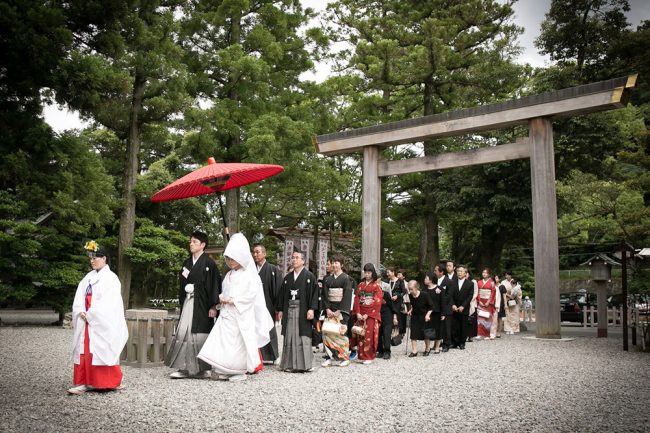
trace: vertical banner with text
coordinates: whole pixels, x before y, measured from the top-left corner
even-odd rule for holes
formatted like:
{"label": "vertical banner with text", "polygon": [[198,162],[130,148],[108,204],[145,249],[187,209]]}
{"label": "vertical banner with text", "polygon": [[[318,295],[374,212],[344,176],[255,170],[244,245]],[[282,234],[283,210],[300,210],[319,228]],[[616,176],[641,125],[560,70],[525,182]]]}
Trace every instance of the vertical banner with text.
{"label": "vertical banner with text", "polygon": [[310,255],[310,240],[308,239],[301,239],[300,242],[300,251],[304,253],[305,257],[305,268],[309,269]]}
{"label": "vertical banner with text", "polygon": [[289,273],[289,269],[290,270],[292,265],[291,260],[291,256],[293,252],[294,247],[293,240],[291,240],[287,239],[286,241],[285,239],[284,258],[284,268],[283,270],[285,275]]}
{"label": "vertical banner with text", "polygon": [[326,265],[329,246],[329,240],[325,239],[326,240],[320,239],[318,249],[318,279],[323,279],[326,274]]}

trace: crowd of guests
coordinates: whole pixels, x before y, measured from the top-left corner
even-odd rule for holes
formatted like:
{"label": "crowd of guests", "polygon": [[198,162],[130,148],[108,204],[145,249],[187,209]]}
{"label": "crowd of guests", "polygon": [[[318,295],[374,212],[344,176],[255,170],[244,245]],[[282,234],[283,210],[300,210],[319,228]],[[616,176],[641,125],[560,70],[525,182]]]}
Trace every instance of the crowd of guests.
{"label": "crowd of guests", "polygon": [[[382,276],[371,262],[364,265],[362,281],[358,284],[344,271],[344,257],[334,255],[328,259],[326,276],[320,281],[305,265],[305,254],[299,251],[292,252],[290,270],[285,276],[267,260],[264,245],[256,244],[251,251],[248,241],[241,233],[233,234],[223,254],[228,271],[222,279],[216,264],[204,251],[208,243],[207,234],[197,231],[191,235],[189,243],[190,255],[179,270],[179,298],[182,313],[165,360],[166,365],[175,369],[170,378],[209,377],[232,381],[245,380],[248,375],[262,370],[264,364],[272,364],[287,372],[308,372],[313,370],[314,347],[322,347],[325,353],[322,367],[347,366],[353,361],[371,365],[377,357],[390,360],[392,347],[399,345],[406,339],[410,357],[419,357],[418,342],[424,342],[423,356],[444,353],[453,348],[464,350],[467,342],[479,339],[492,340],[506,334],[518,333],[523,292],[510,271],[506,272],[502,280],[489,269],[483,269],[479,278],[473,280],[466,267],[450,260],[435,266],[421,281],[407,279],[404,271],[389,267]],[[73,307],[74,339],[73,343],[74,387],[68,390],[71,394],[81,394],[91,389],[115,389],[121,386],[122,376],[118,358],[128,338],[118,278],[110,269],[105,249],[93,242],[86,245],[92,269],[79,284]],[[284,342],[280,358],[275,322],[280,322]]]}
{"label": "crowd of guests", "polygon": [[[505,272],[503,280],[486,268],[482,270],[480,279],[472,280],[466,267],[450,260],[435,266],[432,272],[426,273],[422,284],[415,280],[407,280],[404,271],[389,267],[385,270],[385,282],[371,263],[363,267],[364,279],[356,288],[351,278],[342,271],[342,257],[333,256],[328,262],[328,275],[322,280],[321,302],[324,307],[320,322],[316,324],[313,340],[317,344],[320,329],[327,357],[322,366],[338,365],[345,366],[355,359],[367,365],[377,357],[390,360],[392,346],[401,344],[403,338],[409,339],[410,349],[409,357],[419,356],[418,342],[424,342],[422,356],[444,353],[453,348],[464,350],[467,342],[500,338],[502,333],[514,334],[519,332],[519,311],[522,304],[522,289],[510,272]],[[329,302],[334,298],[338,301],[351,306],[348,311],[338,303],[334,312],[329,307]],[[334,322],[338,327],[330,326]]]}

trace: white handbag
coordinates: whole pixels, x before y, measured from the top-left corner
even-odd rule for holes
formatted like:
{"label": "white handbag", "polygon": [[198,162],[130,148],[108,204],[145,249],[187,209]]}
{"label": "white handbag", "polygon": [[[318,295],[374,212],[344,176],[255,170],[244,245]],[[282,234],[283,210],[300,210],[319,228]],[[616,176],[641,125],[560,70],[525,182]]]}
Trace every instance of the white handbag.
{"label": "white handbag", "polygon": [[341,334],[341,327],[346,325],[342,325],[338,323],[330,321],[324,321],[321,328],[322,333],[335,334]]}
{"label": "white handbag", "polygon": [[484,318],[490,318],[490,313],[487,311],[478,309],[478,316]]}
{"label": "white handbag", "polygon": [[509,307],[516,306],[517,304],[516,300],[510,300],[509,299],[508,304]]}

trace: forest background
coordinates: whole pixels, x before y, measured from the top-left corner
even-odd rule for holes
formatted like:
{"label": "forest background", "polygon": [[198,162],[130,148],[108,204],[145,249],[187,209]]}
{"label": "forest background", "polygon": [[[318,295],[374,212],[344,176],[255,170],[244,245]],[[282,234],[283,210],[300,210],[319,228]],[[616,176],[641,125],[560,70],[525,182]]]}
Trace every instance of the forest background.
{"label": "forest background", "polygon": [[[597,252],[610,253],[622,240],[636,247],[650,246],[650,142],[647,125],[650,114],[650,20],[632,28],[626,17],[631,5],[625,0],[552,0],[534,45],[551,60],[548,66],[534,68],[516,61],[522,29],[513,22],[513,1],[334,0],[318,13],[295,0],[168,0],[62,1],[0,0],[0,162],[0,305],[49,305],[61,313],[68,309],[77,283],[89,268],[81,246],[89,238],[112,248],[111,266],[120,276],[125,303],[134,307],[177,294],[177,268],[187,254],[188,235],[197,228],[208,232],[214,245],[224,245],[214,195],[154,205],[149,198],[159,189],[208,161],[271,163],[286,167],[281,175],[225,194],[230,228],[266,245],[272,260],[279,249],[277,239],[266,235],[270,228],[291,227],[354,233],[356,244],[346,252],[351,270],[360,268],[361,172],[359,155],[324,158],[316,153],[311,139],[314,135],[476,106],[636,73],[640,75],[629,106],[619,110],[554,121],[561,269],[573,269]],[[515,271],[528,293],[533,290],[532,223],[529,161],[525,160],[393,177],[382,180],[381,263],[406,269],[409,278],[419,277],[441,259],[452,258],[479,274],[481,267]],[[509,143],[528,134],[526,128],[518,127],[481,134],[415,143],[382,150],[383,158],[398,159]],[[43,106],[55,102],[78,112],[86,127],[57,133],[43,120]],[[632,292],[647,292],[650,285],[647,271],[634,266],[631,280]],[[333,72],[322,83],[305,78],[305,73],[326,60]]]}

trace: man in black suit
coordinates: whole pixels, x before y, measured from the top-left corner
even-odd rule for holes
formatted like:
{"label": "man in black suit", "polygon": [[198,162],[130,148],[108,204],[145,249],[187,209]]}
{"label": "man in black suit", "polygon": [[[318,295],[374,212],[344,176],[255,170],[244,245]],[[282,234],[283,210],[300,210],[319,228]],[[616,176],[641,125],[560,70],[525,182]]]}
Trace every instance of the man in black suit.
{"label": "man in black suit", "polygon": [[456,274],[456,266],[454,261],[452,260],[447,260],[445,265],[446,275],[447,278],[452,281],[457,281],[458,278]]}
{"label": "man in black suit", "polygon": [[467,328],[466,324],[468,320],[470,305],[471,300],[473,296],[474,288],[473,282],[466,277],[466,268],[463,266],[457,266],[456,271],[457,277],[457,281],[449,286],[452,288],[451,300],[452,320],[452,347],[457,347],[462,350],[465,348],[465,343],[467,332]]}
{"label": "man in black suit", "polygon": [[454,287],[454,281],[448,278],[444,270],[445,266],[442,264],[437,264],[434,268],[434,273],[437,280],[436,283],[444,292],[442,301],[441,322],[441,332],[443,341],[442,346],[442,351],[447,352],[451,345],[451,333],[452,311],[451,305],[452,305],[451,299],[452,287]]}

